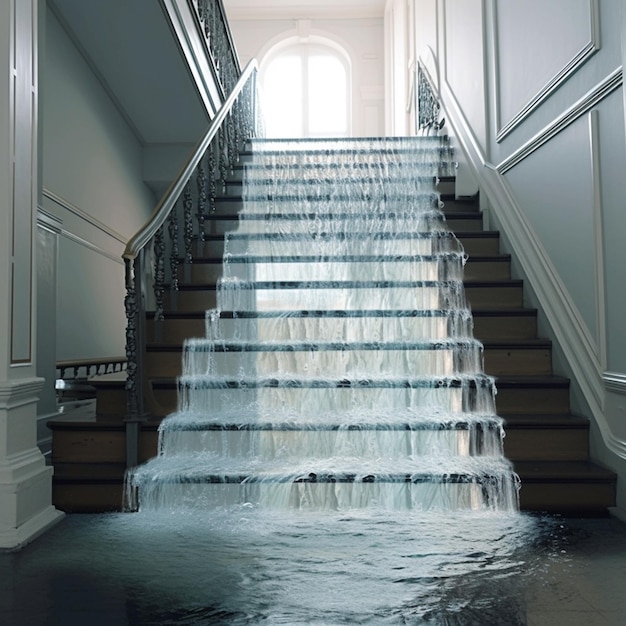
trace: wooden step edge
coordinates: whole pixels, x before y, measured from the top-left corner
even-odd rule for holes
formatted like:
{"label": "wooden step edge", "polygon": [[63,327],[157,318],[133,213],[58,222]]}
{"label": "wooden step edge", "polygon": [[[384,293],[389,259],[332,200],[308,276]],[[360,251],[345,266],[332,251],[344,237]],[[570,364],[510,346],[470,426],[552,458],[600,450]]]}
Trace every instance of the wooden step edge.
{"label": "wooden step edge", "polygon": [[[446,210],[445,206],[440,210],[446,220],[483,221],[483,214],[480,210],[472,211]],[[286,218],[285,215],[298,215],[300,214],[285,212],[267,215],[263,213],[253,213],[242,219],[243,222],[258,222],[279,220],[296,221],[295,218]],[[236,213],[221,213],[217,210],[205,216],[205,221],[209,223],[222,221],[229,222],[240,222],[240,215]],[[343,219],[365,219],[358,215],[347,213],[339,213],[335,215],[328,216],[329,221],[339,216]],[[302,221],[306,221],[309,218],[301,217]],[[393,219],[391,216],[384,219]],[[255,214],[256,218],[249,216]]]}
{"label": "wooden step edge", "polygon": [[463,282],[466,288],[483,288],[512,287],[523,288],[523,279],[508,278],[506,279],[464,279]]}
{"label": "wooden step edge", "polygon": [[[483,346],[485,350],[545,350],[552,348],[552,342],[548,339],[537,338],[521,339],[504,339],[493,339],[485,340],[480,342]],[[183,343],[150,342],[146,342],[146,351],[151,352],[181,352],[183,349]],[[314,344],[323,342],[312,340],[307,340],[307,343]],[[219,343],[228,343],[232,340],[219,340]],[[411,342],[392,341],[398,344],[406,343],[410,344]],[[246,343],[255,343],[254,339],[246,340]],[[354,342],[329,342],[339,344]],[[463,343],[463,338],[460,338],[460,343]],[[436,339],[432,343],[438,343]],[[343,349],[339,345],[337,349]],[[370,351],[374,352],[375,348]],[[203,337],[199,339],[207,339]],[[400,347],[396,349],[404,349]]]}
{"label": "wooden step edge", "polygon": [[[504,376],[494,376],[496,388],[501,389],[518,389],[549,388],[569,389],[570,383],[570,379],[555,375],[533,376],[535,375],[506,375]],[[150,382],[154,388],[161,389],[177,389],[177,381],[176,377],[152,377]],[[489,373],[485,375],[489,378]]]}
{"label": "wooden step edge", "polygon": [[[466,239],[487,238],[495,239],[500,237],[500,232],[496,230],[480,230],[474,231],[468,230],[470,231],[455,231],[454,235],[459,239],[468,238]],[[225,237],[224,233],[220,235],[214,234],[205,234],[205,242],[223,242]],[[196,235],[193,239],[194,242],[198,240]],[[444,233],[448,231],[440,231]]]}
{"label": "wooden step edge", "polygon": [[[483,254],[470,256],[467,260],[467,264],[478,263],[506,263],[511,261],[511,254],[495,253],[493,254]],[[224,265],[224,258],[221,256],[194,256],[192,263],[188,264],[191,269],[195,265]],[[420,261],[406,260],[393,257],[389,259],[382,259],[388,262],[414,262],[419,263]],[[262,262],[274,263],[268,255],[256,255],[261,258],[269,259]],[[342,260],[338,261],[334,259],[329,260],[322,257],[319,262],[346,262]],[[295,263],[299,262],[300,257],[289,257],[289,263]],[[183,258],[179,258],[179,266],[182,268],[186,265]],[[255,262],[255,255],[251,255],[251,262]],[[280,262],[287,262],[286,258]],[[312,262],[307,259],[306,263]],[[238,264],[245,264],[242,261]],[[352,262],[360,262],[358,261],[349,261]]]}
{"label": "wooden step edge", "polygon": [[[187,311],[165,310],[162,313],[165,319],[161,321],[166,321],[170,319],[200,319],[204,320],[206,316],[206,310]],[[146,311],[146,319],[154,320],[157,311]]]}
{"label": "wooden step edge", "polygon": [[[479,194],[477,193],[469,196],[465,195],[458,195],[455,193],[440,193],[440,199],[445,202],[446,201],[452,201],[456,202],[460,204],[476,204],[479,200]],[[445,182],[456,182],[456,177],[452,177],[448,178],[440,175],[439,180]]]}
{"label": "wooden step edge", "polygon": [[[79,431],[106,432],[124,432],[126,428],[126,424],[123,419],[117,420],[105,420],[94,419],[90,420],[50,420],[47,423],[51,430],[59,432],[75,432]],[[150,417],[139,425],[141,430],[151,431],[157,429],[163,417]]]}
{"label": "wooden step edge", "polygon": [[[500,308],[490,308],[483,307],[471,309],[472,316],[489,317],[535,317],[538,312],[536,308],[517,307],[508,308],[504,309]],[[206,309],[199,309],[194,311],[165,310],[163,314],[166,320],[170,317],[173,319],[204,318],[206,315]],[[151,319],[156,315],[156,311],[147,311],[145,315]],[[231,316],[223,319],[233,319],[231,311],[222,310],[221,314],[231,314]],[[237,319],[247,319],[242,317]],[[336,312],[332,309],[331,312]],[[275,316],[280,318],[280,315]]]}
{"label": "wooden step edge", "polygon": [[530,338],[526,339],[502,338],[495,338],[493,339],[486,339],[481,341],[485,350],[504,350],[508,349],[515,350],[539,350],[550,349],[552,346],[552,340],[545,338]]}
{"label": "wooden step edge", "polygon": [[496,239],[500,237],[500,232],[496,230],[481,230],[477,231],[455,231],[455,235],[457,239],[476,239],[481,238]]}
{"label": "wooden step edge", "polygon": [[473,308],[471,312],[473,317],[503,317],[501,316],[510,317],[536,317],[539,311],[535,308],[518,307],[520,308],[500,309],[502,308]]}
{"label": "wooden step edge", "polygon": [[526,388],[530,389],[539,387],[544,388],[569,388],[571,382],[568,378],[556,375],[546,375],[542,376],[526,375],[505,375],[501,376],[494,376],[495,380],[496,388],[501,389]]}
{"label": "wooden step edge", "polygon": [[582,430],[589,431],[590,427],[590,422],[588,418],[583,417],[571,414],[548,414],[544,415],[514,414],[509,414],[503,417],[505,431],[514,430],[532,430],[545,428],[552,430]]}
{"label": "wooden step edge", "polygon": [[[501,287],[512,288],[523,288],[523,279],[466,279],[462,281],[466,288],[496,288]],[[302,283],[307,286],[313,283],[324,283],[323,289],[340,289],[345,286],[334,286],[337,281],[327,280],[317,281],[301,280],[292,281],[288,280],[280,280],[278,281],[258,281],[262,284],[269,283],[276,286],[271,289],[289,288],[295,283]],[[204,290],[211,291],[216,291],[216,283],[207,282],[195,283],[179,282],[178,287],[179,291],[200,291]],[[408,281],[414,283],[444,283],[453,281],[429,281]],[[398,282],[400,287],[405,287],[403,283],[407,281],[372,281],[389,283]],[[340,281],[350,283],[361,283],[369,281]],[[285,283],[285,287],[280,287],[281,283]],[[169,289],[169,285],[165,285],[166,289]],[[376,285],[372,285],[371,288],[376,288]]]}

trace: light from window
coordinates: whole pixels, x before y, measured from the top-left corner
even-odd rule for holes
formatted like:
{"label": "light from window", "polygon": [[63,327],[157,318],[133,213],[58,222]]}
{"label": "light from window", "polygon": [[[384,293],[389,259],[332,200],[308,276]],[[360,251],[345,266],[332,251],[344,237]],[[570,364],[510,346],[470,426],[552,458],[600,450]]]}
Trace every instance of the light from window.
{"label": "light from window", "polygon": [[348,98],[348,73],[345,65],[332,49],[321,46],[298,44],[285,49],[273,58],[264,70],[262,76],[263,108],[266,127],[266,136],[271,137],[308,137],[347,136],[349,131]]}

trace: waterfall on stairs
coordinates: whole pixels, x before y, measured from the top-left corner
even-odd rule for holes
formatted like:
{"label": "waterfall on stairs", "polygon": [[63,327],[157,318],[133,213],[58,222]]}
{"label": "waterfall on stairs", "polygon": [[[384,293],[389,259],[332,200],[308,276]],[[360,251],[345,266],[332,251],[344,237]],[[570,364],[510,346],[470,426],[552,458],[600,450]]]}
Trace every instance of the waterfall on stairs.
{"label": "waterfall on stairs", "polygon": [[201,509],[240,504],[269,508],[343,511],[364,508],[400,510],[517,510],[519,481],[502,452],[503,422],[495,413],[495,381],[482,370],[482,346],[473,336],[471,315],[463,289],[464,250],[445,223],[437,187],[438,177],[452,174],[451,152],[446,137],[362,140],[255,140],[244,172],[243,203],[236,229],[226,234],[222,276],[217,287],[217,308],[206,312],[206,337],[185,341],[177,411],[162,421],[158,456],[128,473],[126,490],[130,508],[142,510],[192,508]]}

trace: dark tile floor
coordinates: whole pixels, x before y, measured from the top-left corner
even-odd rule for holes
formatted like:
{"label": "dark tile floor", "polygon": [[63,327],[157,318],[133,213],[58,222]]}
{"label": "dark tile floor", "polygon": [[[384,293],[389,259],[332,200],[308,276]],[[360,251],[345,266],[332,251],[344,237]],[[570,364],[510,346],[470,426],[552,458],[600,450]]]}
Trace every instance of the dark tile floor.
{"label": "dark tile floor", "polygon": [[[512,625],[543,626],[620,626],[626,624],[626,525],[613,517],[599,519],[543,518],[544,537],[527,549],[505,552],[505,565],[494,563],[491,556],[468,545],[467,553],[444,567],[433,566],[442,547],[431,544],[418,555],[414,544],[406,548],[400,534],[386,544],[381,536],[361,538],[349,528],[331,534],[319,526],[319,537],[306,540],[302,524],[290,535],[286,525],[241,541],[232,528],[210,533],[196,541],[179,522],[137,524],[132,515],[121,515],[69,515],[53,529],[18,552],[0,553],[0,625],[5,626],[38,626],[180,624],[290,624],[334,625],[345,624],[424,624],[469,626]],[[420,581],[408,576],[407,560],[414,574],[419,571]]]}

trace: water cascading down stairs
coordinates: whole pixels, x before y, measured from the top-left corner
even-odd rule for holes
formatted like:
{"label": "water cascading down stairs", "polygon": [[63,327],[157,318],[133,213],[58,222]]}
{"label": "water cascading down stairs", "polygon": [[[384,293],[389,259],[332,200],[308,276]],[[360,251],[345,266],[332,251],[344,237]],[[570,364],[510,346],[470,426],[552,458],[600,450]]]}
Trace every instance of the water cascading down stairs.
{"label": "water cascading down stairs", "polygon": [[236,227],[225,235],[223,274],[217,285],[217,307],[206,312],[206,337],[185,340],[182,373],[178,380],[178,409],[160,423],[158,456],[128,473],[126,490],[129,508],[145,510],[185,506],[203,508],[246,503],[262,507],[343,510],[367,507],[388,509],[439,510],[473,509],[514,511],[518,508],[519,479],[503,455],[503,421],[495,412],[495,380],[483,372],[483,345],[473,337],[473,324],[463,288],[464,250],[445,222],[437,189],[437,176],[449,175],[454,167],[446,138],[426,136],[408,139],[280,141],[254,140],[251,159],[244,168],[243,205]]}

